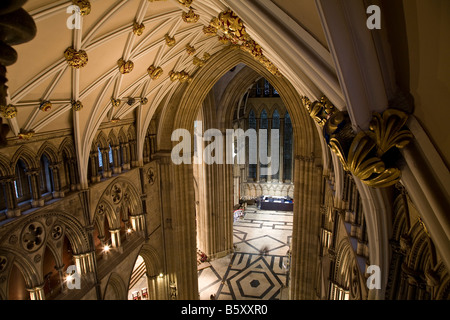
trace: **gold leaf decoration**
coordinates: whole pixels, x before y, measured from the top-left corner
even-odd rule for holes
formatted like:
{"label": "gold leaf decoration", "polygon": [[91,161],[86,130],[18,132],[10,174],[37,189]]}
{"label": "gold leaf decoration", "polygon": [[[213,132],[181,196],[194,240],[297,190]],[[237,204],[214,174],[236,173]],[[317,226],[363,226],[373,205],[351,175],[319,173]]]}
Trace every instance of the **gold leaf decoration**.
{"label": "gold leaf decoration", "polygon": [[214,17],[210,22],[209,26],[204,28],[204,32],[208,34],[213,34],[214,30],[218,37],[219,41],[226,45],[230,44],[230,49],[240,49],[252,55],[254,59],[261,63],[269,72],[278,77],[282,76],[279,70],[264,54],[261,46],[253,40],[247,32],[243,21],[231,10],[227,10],[220,13],[218,17]]}
{"label": "gold leaf decoration", "polygon": [[165,38],[166,43],[169,47],[173,47],[176,43],[175,37],[171,37],[167,34],[166,33]]}
{"label": "gold leaf decoration", "polygon": [[401,177],[401,170],[395,166],[395,156],[391,150],[404,148],[412,139],[413,135],[405,126],[408,115],[400,110],[388,109],[381,114],[375,112],[370,126],[370,130],[354,133],[347,112],[343,112],[336,109],[326,97],[322,97],[319,101],[312,102],[304,96],[302,100],[305,107],[313,120],[323,127],[323,135],[330,148],[338,157],[345,171],[349,171],[367,185],[376,188],[388,187],[397,184]]}
{"label": "gold leaf decoration", "polygon": [[88,61],[88,57],[87,53],[83,50],[76,51],[73,47],[70,47],[65,50],[64,55],[65,58],[67,62],[72,68],[79,69],[87,65]]}
{"label": "gold leaf decoration", "polygon": [[211,36],[215,36],[216,35],[218,30],[214,27],[210,25],[211,26],[207,26],[203,27],[203,31],[205,35]]}
{"label": "gold leaf decoration", "polygon": [[190,7],[193,1],[194,0],[178,0],[179,3],[187,7]]}
{"label": "gold leaf decoration", "polygon": [[119,107],[121,102],[121,100],[119,99],[111,98],[111,103],[113,107]]}
{"label": "gold leaf decoration", "polygon": [[133,27],[133,33],[138,36],[141,36],[143,33],[145,29],[145,25],[143,23],[139,24],[138,22],[134,22]]}
{"label": "gold leaf decoration", "polygon": [[160,67],[156,67],[153,65],[147,69],[147,71],[152,80],[157,80],[163,73],[163,69]]}
{"label": "gold leaf decoration", "polygon": [[186,46],[186,50],[189,55],[193,55],[197,52],[196,51],[195,47],[189,45],[189,44],[187,45]]}
{"label": "gold leaf decoration", "polygon": [[193,9],[191,9],[187,12],[183,12],[182,14],[182,18],[184,22],[189,23],[194,23],[198,22],[198,21],[200,17],[199,15],[195,13]]}
{"label": "gold leaf decoration", "polygon": [[129,61],[125,62],[122,58],[118,60],[119,71],[123,74],[127,74],[131,72],[134,68],[134,63],[131,61]]}
{"label": "gold leaf decoration", "polygon": [[6,106],[4,106],[0,105],[0,113],[3,118],[10,119],[15,118],[17,115],[17,109],[14,105],[10,104]]}
{"label": "gold leaf decoration", "polygon": [[413,139],[412,133],[408,130],[401,129],[405,126],[408,117],[404,112],[394,109],[388,109],[381,115],[375,112],[373,115],[373,119],[370,124],[370,128],[372,137],[377,143],[377,155],[381,156],[390,150],[390,149],[395,147],[399,149],[404,147]]}
{"label": "gold leaf decoration", "polygon": [[91,11],[91,6],[90,1],[86,0],[72,0],[72,3],[80,8],[80,13],[82,16],[89,15]]}
{"label": "gold leaf decoration", "polygon": [[50,111],[52,107],[52,103],[49,101],[44,101],[40,104],[39,109],[44,112]]}
{"label": "gold leaf decoration", "polygon": [[169,76],[172,82],[179,81],[182,83],[186,82],[190,82],[192,78],[190,76],[187,72],[183,71],[177,72],[171,71],[169,74]]}
{"label": "gold leaf decoration", "polygon": [[25,131],[22,129],[19,134],[18,136],[20,138],[18,139],[29,140],[34,136],[35,132],[33,131]]}
{"label": "gold leaf decoration", "polygon": [[83,103],[82,105],[81,101],[72,101],[71,106],[72,104],[72,109],[75,111],[79,111],[83,109]]}

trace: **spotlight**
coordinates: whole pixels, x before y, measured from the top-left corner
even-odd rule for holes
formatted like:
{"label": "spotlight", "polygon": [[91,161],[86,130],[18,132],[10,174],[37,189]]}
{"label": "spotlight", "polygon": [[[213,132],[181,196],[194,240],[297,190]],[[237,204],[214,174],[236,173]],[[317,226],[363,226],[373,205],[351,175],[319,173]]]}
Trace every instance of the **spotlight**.
{"label": "spotlight", "polygon": [[110,249],[109,245],[105,245],[103,249],[104,252],[109,252]]}
{"label": "spotlight", "polygon": [[127,231],[127,233],[132,233],[132,229],[130,228],[128,228]]}
{"label": "spotlight", "polygon": [[159,276],[161,278],[164,276],[163,273],[160,273]]}

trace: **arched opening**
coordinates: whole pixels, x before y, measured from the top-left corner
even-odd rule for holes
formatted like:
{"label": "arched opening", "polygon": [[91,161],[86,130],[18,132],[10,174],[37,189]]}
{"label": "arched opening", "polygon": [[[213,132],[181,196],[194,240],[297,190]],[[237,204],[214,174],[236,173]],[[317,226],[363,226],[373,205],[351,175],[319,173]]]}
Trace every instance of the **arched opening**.
{"label": "arched opening", "polygon": [[45,296],[47,300],[50,300],[57,296],[61,291],[63,285],[62,272],[63,267],[58,264],[53,253],[51,249],[47,246],[44,253],[43,264],[42,269],[43,267],[44,288],[43,286]]}
{"label": "arched opening", "polygon": [[30,177],[27,173],[29,169],[23,160],[19,159],[17,162],[15,169],[15,182],[14,180],[15,193],[18,203],[26,201],[31,200],[32,196],[32,193]]}
{"label": "arched opening", "polygon": [[163,300],[167,299],[165,288],[167,280],[160,267],[159,263],[159,259],[154,249],[146,245],[144,245],[135,261],[130,277],[128,288],[128,300]]}
{"label": "arched opening", "polygon": [[30,300],[30,295],[26,288],[26,282],[22,272],[18,266],[14,263],[11,269],[8,285],[9,289],[8,294],[8,300]]}
{"label": "arched opening", "polygon": [[[175,129],[185,130],[193,136],[195,121],[198,117],[199,110],[210,111],[202,119],[216,119],[219,132],[225,133],[233,116],[233,108],[254,81],[262,76],[273,83],[284,102],[291,118],[293,135],[294,173],[298,179],[294,177],[294,214],[290,276],[293,280],[290,287],[291,298],[306,297],[313,294],[314,279],[307,275],[315,274],[319,242],[315,233],[320,225],[320,184],[322,173],[320,166],[322,152],[317,131],[311,118],[307,113],[297,92],[285,78],[274,76],[250,56],[238,50],[223,50],[196,73],[191,82],[176,91],[159,116],[158,150],[164,151],[173,149],[180,140],[175,141],[170,139]],[[166,223],[178,226],[176,234],[169,230],[166,235],[167,241],[174,249],[167,261],[170,280],[182,298],[198,298],[197,256],[196,251],[197,243],[194,230],[199,219],[196,215],[194,190],[193,167],[190,163],[176,164],[160,155],[162,188],[172,189],[171,194],[180,200],[180,205],[175,208],[170,208],[163,195],[162,203],[163,211],[172,212],[172,219]],[[207,179],[211,192],[216,192],[216,201],[212,201],[212,197],[202,197],[209,200],[209,214],[204,217],[204,222],[212,225],[202,234],[209,249],[201,250],[211,257],[233,252],[233,180],[231,164],[218,167],[210,166],[211,178]],[[207,105],[214,105],[211,90],[221,77],[238,64],[248,67],[242,77],[236,78],[230,86],[224,86],[221,104],[232,108],[218,108],[215,115]],[[176,265],[177,258],[186,262],[182,269]],[[242,88],[240,94],[226,94],[232,91],[236,92],[236,87]],[[213,186],[218,186],[222,191],[213,191]],[[303,241],[298,235],[302,233]]]}

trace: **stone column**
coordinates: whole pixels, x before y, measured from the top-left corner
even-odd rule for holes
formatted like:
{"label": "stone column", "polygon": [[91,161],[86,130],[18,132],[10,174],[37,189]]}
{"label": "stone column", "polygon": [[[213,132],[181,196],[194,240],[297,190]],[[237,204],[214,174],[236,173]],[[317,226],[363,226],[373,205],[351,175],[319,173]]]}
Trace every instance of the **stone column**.
{"label": "stone column", "polygon": [[4,179],[4,188],[6,195],[7,217],[9,218],[16,217],[20,216],[20,209],[18,208],[18,204],[15,190],[14,181],[15,181],[14,177],[6,177],[6,179]]}
{"label": "stone column", "polygon": [[321,187],[322,169],[316,165],[314,156],[307,157],[303,156],[297,156],[295,160],[295,169],[294,171],[296,175],[294,191],[294,215],[292,239],[292,257],[290,297],[294,300],[314,299],[314,291],[316,273],[320,242],[318,235],[320,234],[321,216],[320,209],[321,197],[320,193]]}
{"label": "stone column", "polygon": [[53,186],[54,190],[53,193],[53,197],[57,198],[58,197],[64,197],[64,192],[61,191],[60,169],[60,163],[56,163],[58,164],[53,164],[48,167],[51,169],[51,170],[53,178]]}
{"label": "stone column", "polygon": [[122,150],[123,162],[122,167],[124,170],[128,170],[131,168],[130,165],[130,147],[129,143],[124,143],[120,146],[122,146]]}
{"label": "stone column", "polygon": [[[197,231],[199,240],[198,247],[211,258],[217,258],[222,257],[232,252],[233,248],[233,182],[233,164],[203,164],[204,177],[199,182],[199,203]],[[226,154],[225,145],[223,154]],[[223,139],[227,139],[224,134]]]}
{"label": "stone column", "polygon": [[279,160],[279,182],[280,184],[284,183],[283,174],[284,176],[284,169],[283,171],[284,165],[284,118],[281,118],[280,116],[280,145],[279,149],[280,153]]}
{"label": "stone column", "polygon": [[28,293],[29,291],[30,296],[30,300],[45,300],[44,288],[44,284],[40,286],[29,289],[27,288]]}
{"label": "stone column", "polygon": [[111,243],[113,248],[119,248],[121,245],[120,228],[116,228],[118,229],[110,229],[109,232],[110,230],[111,239]]}
{"label": "stone column", "polygon": [[195,204],[193,178],[193,167],[189,164],[176,165],[172,163],[170,153],[161,153],[154,155],[158,162],[160,182],[160,192],[161,214],[164,244],[165,249],[166,275],[166,279],[172,288],[170,290],[172,299],[191,300],[198,299],[197,253],[196,252],[196,233]]}
{"label": "stone column", "polygon": [[109,149],[107,148],[103,149],[101,149],[102,160],[103,164],[103,177],[106,178],[111,177],[111,172],[109,158]]}
{"label": "stone column", "polygon": [[44,199],[42,199],[41,194],[40,186],[39,171],[38,169],[33,169],[28,171],[27,170],[26,174],[29,178],[30,184],[31,184],[32,196],[32,201],[31,203],[33,208],[37,207],[41,207],[44,206]]}
{"label": "stone column", "polygon": [[[267,139],[267,155],[271,156],[271,138],[272,122],[272,118],[268,118],[268,122]],[[270,169],[271,164],[269,164],[268,167],[267,181],[268,183],[272,181],[272,176],[271,171],[272,173],[271,167]]]}
{"label": "stone column", "polygon": [[114,145],[116,146],[112,146],[113,160],[114,165],[113,168],[113,173],[116,174],[120,174],[122,170],[122,168],[120,164],[119,147],[119,146]]}
{"label": "stone column", "polygon": [[260,165],[259,148],[259,135],[260,123],[260,119],[258,118],[256,118],[256,132],[258,136],[258,141],[256,149],[257,149],[257,164],[256,179],[255,183],[259,183],[260,179]]}

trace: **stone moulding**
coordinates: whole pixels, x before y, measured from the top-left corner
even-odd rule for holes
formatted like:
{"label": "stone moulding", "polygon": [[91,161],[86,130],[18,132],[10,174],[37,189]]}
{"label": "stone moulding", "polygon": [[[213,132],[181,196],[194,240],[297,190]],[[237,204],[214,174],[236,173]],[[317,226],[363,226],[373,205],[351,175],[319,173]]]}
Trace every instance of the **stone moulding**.
{"label": "stone moulding", "polygon": [[323,135],[329,147],[338,157],[343,166],[344,170],[350,172],[368,186],[376,188],[388,187],[396,184],[401,179],[401,171],[396,164],[400,157],[398,150],[404,148],[413,138],[412,133],[405,127],[408,116],[405,112],[395,109],[387,109],[382,114],[374,113],[368,130],[355,133],[352,128],[350,119],[347,112],[340,111],[332,105],[326,97],[322,97],[320,101],[311,102],[305,96],[302,101],[311,117],[323,130]]}

